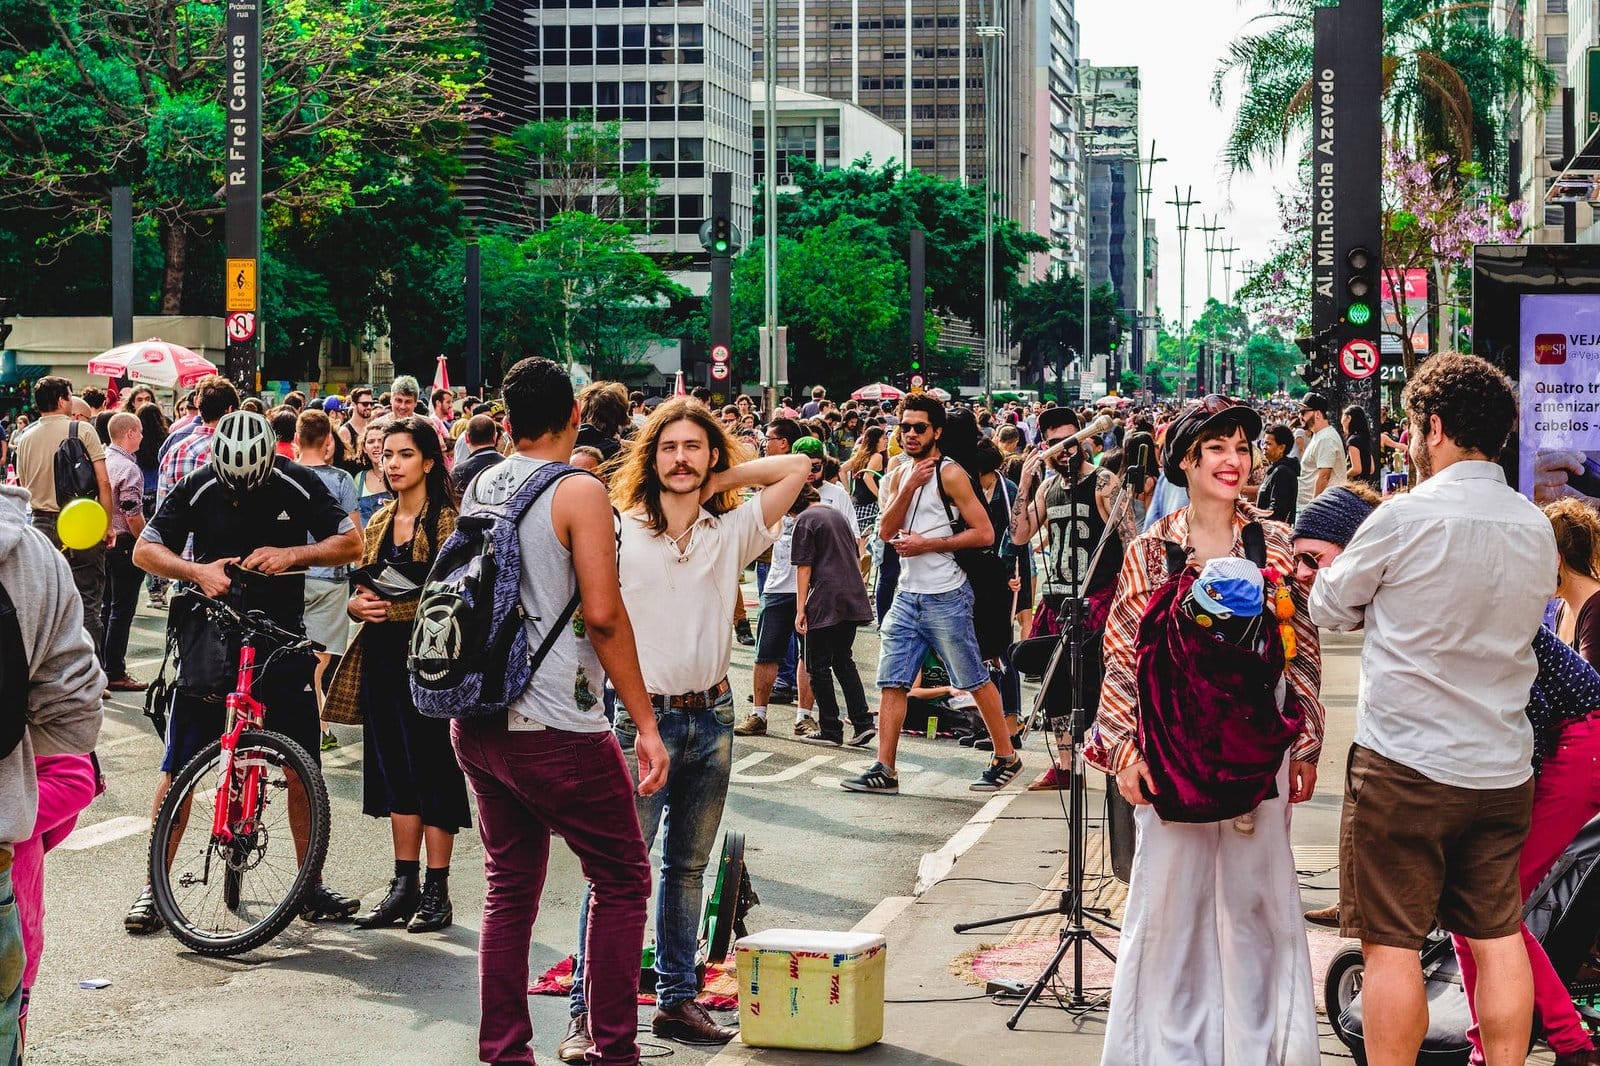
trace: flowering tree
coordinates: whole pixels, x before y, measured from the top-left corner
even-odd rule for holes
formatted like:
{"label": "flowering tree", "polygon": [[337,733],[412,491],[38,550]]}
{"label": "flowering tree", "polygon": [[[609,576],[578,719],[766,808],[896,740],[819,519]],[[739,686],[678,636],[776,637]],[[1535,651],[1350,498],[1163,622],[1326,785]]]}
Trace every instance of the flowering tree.
{"label": "flowering tree", "polygon": [[[1392,318],[1386,318],[1386,332],[1399,337],[1407,377],[1414,373],[1417,355],[1411,337],[1424,322],[1434,325],[1432,336],[1437,336],[1441,306],[1458,306],[1465,268],[1476,244],[1517,242],[1525,233],[1526,203],[1519,201],[1510,202],[1482,190],[1482,168],[1476,163],[1457,164],[1443,153],[1418,157],[1393,138],[1386,138],[1382,190],[1382,270],[1389,292]],[[1408,304],[1405,289],[1407,271],[1426,270],[1432,283],[1420,310]]]}
{"label": "flowering tree", "polygon": [[1276,191],[1282,235],[1271,245],[1269,255],[1261,262],[1248,264],[1246,281],[1235,294],[1235,302],[1247,311],[1256,322],[1291,336],[1308,332],[1311,301],[1311,206],[1309,170],[1302,166],[1300,180],[1296,185]]}

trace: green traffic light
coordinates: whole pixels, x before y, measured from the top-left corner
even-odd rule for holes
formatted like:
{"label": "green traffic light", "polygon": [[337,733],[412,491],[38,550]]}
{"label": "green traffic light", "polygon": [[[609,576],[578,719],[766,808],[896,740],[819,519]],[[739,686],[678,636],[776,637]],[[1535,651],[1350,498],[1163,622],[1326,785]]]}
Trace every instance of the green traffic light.
{"label": "green traffic light", "polygon": [[714,250],[719,254],[728,252],[729,244],[726,240],[719,240],[714,243]]}
{"label": "green traffic light", "polygon": [[1370,321],[1372,313],[1370,307],[1363,303],[1352,303],[1347,310],[1347,321],[1355,325],[1364,325]]}

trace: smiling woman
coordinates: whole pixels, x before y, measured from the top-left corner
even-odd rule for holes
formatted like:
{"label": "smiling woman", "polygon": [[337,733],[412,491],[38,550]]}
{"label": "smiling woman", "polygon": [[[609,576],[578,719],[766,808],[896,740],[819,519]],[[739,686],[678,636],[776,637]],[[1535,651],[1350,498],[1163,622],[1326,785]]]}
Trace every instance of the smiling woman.
{"label": "smiling woman", "polygon": [[[1309,958],[1289,837],[1290,806],[1312,795],[1321,743],[1320,654],[1316,630],[1303,610],[1293,611],[1289,636],[1264,625],[1245,647],[1218,641],[1182,606],[1214,560],[1281,580],[1292,568],[1289,529],[1267,520],[1239,498],[1262,426],[1257,412],[1225,396],[1208,396],[1190,406],[1169,427],[1161,462],[1168,481],[1188,489],[1189,504],[1153,524],[1128,547],[1104,636],[1105,677],[1098,715],[1084,754],[1091,764],[1115,776],[1119,793],[1134,806],[1139,832],[1103,1062],[1143,1066],[1267,1060],[1309,1066],[1320,1060]],[[1193,1020],[1181,1033],[1158,1013],[1138,1012],[1138,1004],[1180,1001],[1211,1003],[1214,1017]],[[1186,912],[1176,916],[1166,886],[1174,882],[1207,886],[1185,897]],[[1224,742],[1199,750],[1192,737],[1213,728]],[[1196,996],[1196,979],[1218,986]]]}

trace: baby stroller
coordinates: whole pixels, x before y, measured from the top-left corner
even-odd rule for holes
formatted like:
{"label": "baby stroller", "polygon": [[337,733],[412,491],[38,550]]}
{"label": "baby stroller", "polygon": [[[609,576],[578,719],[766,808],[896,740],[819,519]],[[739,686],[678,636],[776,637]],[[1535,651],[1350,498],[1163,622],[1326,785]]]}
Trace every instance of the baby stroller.
{"label": "baby stroller", "polygon": [[[1600,962],[1594,958],[1596,937],[1600,929],[1600,819],[1599,815],[1584,826],[1525,904],[1523,918],[1575,1001],[1580,1015],[1591,1031],[1600,1031],[1600,1013],[1585,1002],[1600,996]],[[1418,1059],[1419,1065],[1466,1066],[1471,1048],[1465,1035],[1471,1020],[1456,958],[1448,936],[1436,933],[1421,951],[1429,1015],[1428,1029]],[[1331,961],[1325,984],[1325,1003],[1334,1034],[1352,1053],[1359,1066],[1365,1066],[1361,998],[1362,954],[1359,945],[1343,948]]]}

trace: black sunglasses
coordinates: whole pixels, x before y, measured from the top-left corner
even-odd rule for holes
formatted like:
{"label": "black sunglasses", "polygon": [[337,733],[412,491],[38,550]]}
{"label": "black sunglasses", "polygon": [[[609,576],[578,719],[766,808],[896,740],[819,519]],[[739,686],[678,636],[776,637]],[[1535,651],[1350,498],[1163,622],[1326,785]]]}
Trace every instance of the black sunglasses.
{"label": "black sunglasses", "polygon": [[906,422],[902,421],[899,425],[903,433],[923,434],[931,431],[931,423],[927,422]]}
{"label": "black sunglasses", "polygon": [[1313,571],[1317,571],[1320,567],[1321,563],[1318,557],[1308,552],[1295,553],[1294,560],[1297,565],[1303,565]]}

